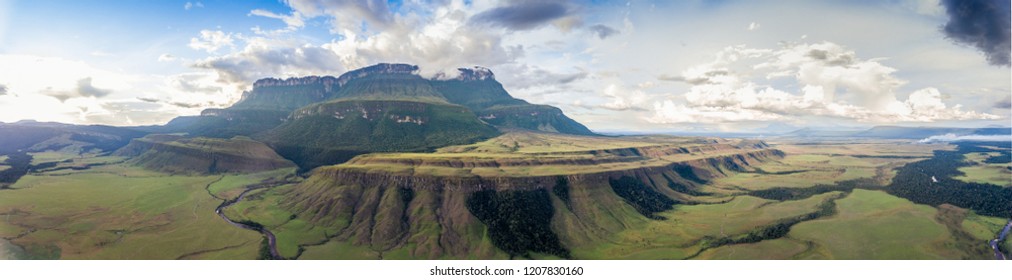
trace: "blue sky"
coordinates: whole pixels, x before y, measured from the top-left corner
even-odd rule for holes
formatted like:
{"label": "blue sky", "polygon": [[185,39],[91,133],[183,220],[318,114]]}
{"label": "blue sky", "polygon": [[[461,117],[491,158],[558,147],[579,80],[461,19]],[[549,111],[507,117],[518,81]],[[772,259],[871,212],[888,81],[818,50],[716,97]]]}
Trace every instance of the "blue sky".
{"label": "blue sky", "polygon": [[259,1],[0,1],[0,104],[0,121],[32,120],[131,125],[164,123],[176,116],[198,114],[202,109],[229,106],[258,78],[335,74],[381,62],[400,62],[420,65],[423,75],[454,71],[455,67],[489,66],[513,96],[560,107],[570,116],[598,131],[762,131],[767,127],[840,126],[861,127],[876,125],[956,126],[1009,125],[1011,80],[1007,61],[1008,11],[1001,13],[1001,1],[977,1],[975,18],[999,18],[980,32],[958,28],[962,22],[947,13],[949,1],[921,0],[867,1],[495,1],[333,1],[311,0]]}

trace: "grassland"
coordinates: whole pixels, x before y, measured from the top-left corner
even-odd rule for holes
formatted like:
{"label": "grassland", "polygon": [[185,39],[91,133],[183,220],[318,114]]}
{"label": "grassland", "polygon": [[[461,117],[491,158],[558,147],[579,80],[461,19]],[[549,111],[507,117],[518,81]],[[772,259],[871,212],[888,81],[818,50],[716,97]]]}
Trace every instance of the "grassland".
{"label": "grassland", "polygon": [[789,235],[793,239],[812,242],[816,248],[794,257],[810,259],[958,259],[964,256],[964,252],[958,248],[947,247],[943,244],[952,238],[944,225],[934,219],[938,210],[930,206],[914,204],[906,200],[889,195],[883,192],[856,189],[847,197],[837,201],[837,214],[832,217],[801,223],[793,227]]}
{"label": "grassland", "polygon": [[[258,233],[231,226],[215,215],[214,209],[222,201],[211,196],[206,187],[215,183],[217,189],[228,190],[246,182],[239,180],[223,183],[223,176],[171,176],[121,164],[94,166],[86,170],[62,170],[52,173],[37,173],[26,176],[0,195],[0,235],[18,248],[12,257],[22,259],[249,259],[256,257],[261,238]],[[94,162],[115,161],[119,159],[95,158]]]}
{"label": "grassland", "polygon": [[299,254],[299,245],[321,243],[327,240],[327,232],[325,228],[317,227],[310,223],[279,207],[283,198],[279,193],[292,186],[287,185],[250,194],[243,200],[225,209],[225,214],[235,221],[247,220],[256,222],[271,230],[276,235],[278,253],[285,258],[296,258]]}
{"label": "grassland", "polygon": [[788,238],[778,238],[780,239],[766,240],[756,243],[728,245],[719,247],[702,252],[696,259],[730,260],[779,260],[790,259],[811,249],[812,245],[807,242],[800,241]]}
{"label": "grassland", "polygon": [[0,155],[0,171],[2,171],[11,168],[9,165],[6,165],[4,164],[8,158],[8,156],[6,155]]}
{"label": "grassland", "polygon": [[[402,199],[397,191],[377,193],[378,186],[321,185],[316,188],[346,188],[318,201],[336,207],[343,196],[355,195],[351,213],[335,212],[332,221],[318,224],[320,216],[283,207],[296,187],[314,187],[294,177],[295,167],[255,173],[207,175],[172,175],[131,166],[126,157],[100,157],[60,150],[36,153],[36,163],[51,163],[44,170],[24,176],[9,190],[0,191],[0,238],[0,259],[256,259],[262,238],[258,233],[229,225],[214,214],[214,209],[223,200],[234,199],[249,186],[283,178],[291,184],[251,191],[239,202],[223,210],[233,220],[259,223],[276,235],[278,252],[285,258],[314,259],[372,259],[467,258],[468,254],[488,258],[510,258],[490,240],[490,227],[473,217],[468,208],[439,208],[454,203],[463,205],[464,197],[450,198],[434,191],[415,190],[413,206],[402,210],[409,229],[391,245],[377,241],[388,237],[373,228],[392,212],[382,212]],[[659,210],[653,218],[642,215],[605,182],[588,182],[567,186],[566,195],[551,194],[551,229],[575,259],[942,259],[983,258],[977,245],[990,238],[1005,224],[1003,219],[978,215],[958,207],[918,205],[880,191],[846,189],[781,200],[762,199],[756,191],[774,188],[800,188],[870,178],[885,187],[898,166],[931,157],[933,149],[952,149],[944,145],[916,145],[895,141],[784,143],[772,147],[787,152],[785,158],[770,157],[740,170],[710,165],[713,176],[701,181],[681,181],[702,192],[691,193],[673,188],[658,190],[680,202],[670,210]],[[756,141],[658,136],[620,137],[589,137],[512,131],[484,142],[442,148],[433,153],[383,153],[362,155],[345,164],[325,168],[360,169],[366,172],[454,177],[516,177],[578,174],[666,166],[676,162],[769,150]],[[835,201],[834,212],[786,227],[785,234],[743,242],[727,242],[827,208]],[[452,227],[455,242],[470,242],[469,252],[427,254]],[[437,222],[439,216],[459,216],[462,225]],[[666,183],[667,175],[649,174],[639,179]],[[967,154],[968,160],[982,163],[990,154]],[[532,253],[532,259],[555,259],[557,255]],[[373,214],[357,216],[362,210]]]}
{"label": "grassland", "polygon": [[[618,233],[612,239],[595,246],[573,249],[574,256],[578,258],[595,259],[682,259],[690,257],[702,250],[705,240],[742,234],[763,226],[772,224],[779,220],[816,211],[817,205],[835,193],[827,193],[802,200],[779,202],[748,196],[738,196],[726,203],[706,205],[686,205],[678,206],[673,210],[660,213],[666,220],[646,220],[630,225],[628,229]],[[700,256],[703,258],[722,254],[713,252]]]}
{"label": "grassland", "polygon": [[973,165],[957,169],[966,175],[953,177],[953,179],[961,180],[967,182],[987,183],[1005,187],[1012,187],[1012,163],[987,163],[984,161],[991,157],[1002,155],[997,152],[991,152],[987,153],[970,153],[964,154],[965,159]]}
{"label": "grassland", "polygon": [[863,178],[877,178],[880,184],[885,185],[894,173],[893,168],[911,162],[932,157],[932,151],[936,149],[951,149],[950,147],[938,145],[919,145],[886,141],[853,144],[839,143],[780,143],[774,147],[787,153],[783,159],[763,162],[754,167],[760,172],[738,172],[726,177],[714,179],[710,187],[718,189],[740,188],[750,190],[761,190],[773,188],[805,188],[821,184],[830,185],[845,181]]}
{"label": "grassland", "polygon": [[[665,166],[677,162],[739,154],[766,150],[762,148],[748,147],[747,141],[663,136],[605,137],[578,136],[515,131],[480,143],[442,148],[433,153],[376,153],[357,156],[348,162],[334,167],[398,174],[468,177],[523,177],[580,174]],[[639,153],[657,152],[657,155],[647,156]]]}

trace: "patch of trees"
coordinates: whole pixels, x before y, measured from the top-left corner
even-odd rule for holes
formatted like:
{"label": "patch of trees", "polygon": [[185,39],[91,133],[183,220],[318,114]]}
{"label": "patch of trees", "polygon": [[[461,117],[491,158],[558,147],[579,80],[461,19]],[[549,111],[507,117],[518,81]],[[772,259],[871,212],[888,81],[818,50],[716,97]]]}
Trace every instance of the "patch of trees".
{"label": "patch of trees", "polygon": [[736,236],[716,238],[709,238],[704,240],[704,250],[707,249],[727,245],[749,243],[757,243],[766,240],[776,239],[786,236],[794,225],[803,222],[817,219],[835,214],[836,210],[836,200],[841,198],[847,194],[843,194],[829,198],[821,203],[816,211],[798,216],[779,220],[774,224],[756,229],[748,233]]}
{"label": "patch of trees", "polygon": [[655,213],[673,209],[673,205],[675,205],[676,201],[660,193],[646,185],[641,181],[633,177],[627,176],[623,176],[617,179],[613,179],[609,178],[609,183],[615,193],[632,206],[640,213],[649,218],[657,220],[664,220],[665,218],[654,214]]}
{"label": "patch of trees", "polygon": [[685,184],[677,183],[671,178],[665,174],[661,174],[668,182],[668,187],[677,192],[693,196],[704,196],[713,195],[710,193],[697,191],[690,186]]}
{"label": "patch of trees", "polygon": [[671,169],[675,172],[681,177],[688,180],[701,184],[706,184],[709,182],[701,178],[697,176],[697,175],[694,171],[691,166],[687,165],[674,165]]}
{"label": "patch of trees", "polygon": [[302,146],[288,145],[272,145],[272,147],[278,154],[299,166],[299,172],[306,172],[320,166],[343,163],[358,155],[366,153],[362,151],[345,150],[322,148],[314,148]]}
{"label": "patch of trees", "polygon": [[550,225],[554,212],[548,191],[543,189],[524,191],[504,191],[486,190],[473,193],[468,197],[466,204],[469,211],[488,227],[488,233],[493,245],[507,253],[512,257],[520,256],[526,258],[531,258],[530,252],[550,254],[565,258],[571,258],[570,252],[562,246],[557,235],[552,231]]}
{"label": "patch of trees", "polygon": [[235,223],[241,224],[247,227],[252,230],[258,231],[262,231],[265,227],[261,224],[250,220],[240,220],[242,221],[238,221]]}
{"label": "patch of trees", "polygon": [[19,178],[23,176],[29,171],[32,158],[32,156],[24,152],[15,152],[7,154],[8,157],[5,164],[10,166],[10,168],[0,171],[0,187],[6,188],[7,185],[15,183]]}
{"label": "patch of trees", "polygon": [[257,260],[273,260],[274,258],[272,254],[270,249],[269,240],[265,237],[263,237],[259,247]]}
{"label": "patch of trees", "polygon": [[988,157],[984,162],[986,163],[993,164],[1003,164],[1012,162],[1012,152],[1005,150],[1006,151],[1001,151],[999,155],[995,156]]}
{"label": "patch of trees", "polygon": [[555,185],[552,189],[553,194],[561,200],[563,201],[567,208],[572,209],[570,202],[569,188],[568,179],[563,176],[558,176]]}
{"label": "patch of trees", "polygon": [[864,178],[858,179],[843,181],[834,185],[820,184],[815,186],[804,188],[793,188],[781,187],[752,191],[747,195],[768,199],[781,201],[790,200],[796,200],[805,199],[817,195],[834,191],[849,192],[855,188],[872,189],[876,189],[873,179]]}
{"label": "patch of trees", "polygon": [[[1012,217],[1012,188],[1004,188],[998,185],[958,181],[951,177],[963,175],[957,168],[969,165],[964,159],[963,154],[978,152],[992,152],[993,150],[980,147],[1001,145],[1008,146],[1008,143],[978,143],[960,142],[956,151],[935,151],[933,158],[908,164],[899,169],[893,181],[886,189],[887,193],[904,198],[916,203],[937,206],[946,203],[974,210],[977,214],[1001,217]],[[932,176],[940,181],[933,183]]]}
{"label": "patch of trees", "polygon": [[786,175],[805,172],[809,171],[807,170],[794,170],[782,171],[772,172],[766,171],[762,169],[756,168],[755,171],[747,172],[742,172],[745,173],[751,173],[765,175]]}

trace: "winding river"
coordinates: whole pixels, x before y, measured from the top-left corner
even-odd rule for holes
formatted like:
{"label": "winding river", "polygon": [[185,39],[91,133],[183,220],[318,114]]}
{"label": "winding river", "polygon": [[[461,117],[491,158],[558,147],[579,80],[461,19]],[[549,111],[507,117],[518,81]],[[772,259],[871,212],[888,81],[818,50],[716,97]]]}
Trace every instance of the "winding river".
{"label": "winding river", "polygon": [[999,260],[1006,260],[1007,256],[1002,252],[1000,251],[999,246],[1000,243],[1007,238],[1009,233],[1012,228],[1012,219],[1010,219],[1003,229],[999,234],[997,238],[990,241],[990,244],[993,250],[994,250],[995,258]]}
{"label": "winding river", "polygon": [[281,260],[285,259],[278,253],[276,242],[276,238],[274,234],[263,226],[258,227],[236,222],[232,220],[224,214],[224,209],[242,200],[250,191],[270,187],[266,185],[260,185],[262,186],[249,187],[239,195],[236,199],[225,201],[215,209],[215,213],[231,225],[241,228],[260,232],[262,234],[266,237],[268,241],[269,251],[272,259],[277,260]]}

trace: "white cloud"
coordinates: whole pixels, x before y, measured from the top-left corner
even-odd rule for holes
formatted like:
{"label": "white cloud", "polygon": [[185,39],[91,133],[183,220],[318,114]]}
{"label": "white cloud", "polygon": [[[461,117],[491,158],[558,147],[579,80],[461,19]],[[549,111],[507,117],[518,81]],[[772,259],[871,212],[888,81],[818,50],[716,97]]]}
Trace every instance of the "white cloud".
{"label": "white cloud", "polygon": [[277,14],[266,10],[258,9],[250,11],[249,15],[256,16],[260,16],[269,18],[278,19],[282,20],[286,25],[286,29],[282,31],[294,31],[304,27],[305,25],[305,20],[301,13],[297,12],[293,12],[289,15]]}
{"label": "white cloud", "polygon": [[[137,125],[162,124],[179,115],[193,115],[208,107],[222,107],[238,99],[239,91],[217,82],[218,76],[213,72],[193,72],[167,76],[126,73],[99,68],[84,62],[60,58],[23,55],[0,55],[0,69],[0,83],[7,89],[7,94],[0,94],[0,121],[11,122],[26,119],[84,124]],[[160,101],[153,103],[138,100],[138,97]],[[176,106],[172,103],[180,105],[198,105],[185,107]]]}
{"label": "white cloud", "polygon": [[642,90],[629,90],[622,88],[616,84],[611,84],[603,90],[603,95],[610,98],[610,102],[601,105],[601,108],[618,111],[626,111],[630,110],[641,111],[646,111],[640,105],[647,99],[647,95]]}
{"label": "white cloud", "polygon": [[178,58],[170,54],[164,53],[166,54],[161,54],[157,59],[158,62],[169,62],[177,60]]}
{"label": "white cloud", "polygon": [[[892,75],[896,70],[881,64],[879,59],[860,60],[853,51],[829,42],[813,44],[787,44],[776,50],[750,49],[740,46],[729,47],[718,53],[714,62],[702,64],[688,68],[676,79],[693,85],[683,96],[685,104],[677,104],[670,100],[654,102],[654,116],[647,121],[658,123],[705,122],[715,123],[745,120],[769,120],[802,118],[806,116],[825,116],[868,122],[892,123],[897,122],[926,122],[946,120],[965,120],[998,119],[995,115],[963,110],[961,105],[947,106],[942,100],[942,95],[938,89],[932,87],[916,90],[904,101],[897,100],[896,90],[906,82]],[[786,88],[800,88],[793,93]]]}
{"label": "white cloud", "polygon": [[199,2],[186,2],[183,7],[184,7],[185,10],[189,10],[195,8],[203,8],[204,6],[201,2],[197,1]]}
{"label": "white cloud", "polygon": [[962,135],[958,136],[952,133],[947,134],[931,136],[927,138],[917,141],[921,143],[946,142],[971,141],[1003,141],[1005,142],[1012,141],[1012,136],[1008,135]]}
{"label": "white cloud", "polygon": [[233,33],[226,33],[220,30],[201,30],[199,39],[195,37],[190,39],[189,47],[196,50],[204,50],[210,53],[213,53],[224,47],[234,47]]}
{"label": "white cloud", "polygon": [[[513,62],[525,52],[520,46],[505,46],[503,42],[503,31],[475,27],[468,24],[468,19],[478,8],[455,1],[424,14],[409,13],[402,16],[381,16],[386,7],[362,7],[343,2],[331,3],[321,3],[313,1],[289,1],[296,13],[303,13],[306,17],[369,14],[364,20],[376,24],[381,23],[382,28],[359,31],[343,28],[341,39],[321,44],[310,44],[295,38],[283,38],[277,34],[261,33],[256,36],[235,36],[246,44],[241,51],[202,59],[193,64],[196,68],[216,70],[222,79],[237,86],[244,86],[256,79],[270,76],[335,75],[345,71],[384,62],[415,64],[421,66],[421,75],[432,76],[441,72],[456,74],[456,68],[476,65],[492,67]],[[225,45],[231,45],[231,34],[208,31],[201,34],[202,40],[193,39],[192,47],[213,51]],[[336,7],[358,7],[341,10]],[[207,43],[216,41],[229,43],[223,44]],[[258,16],[268,13],[254,11]],[[338,22],[345,19],[332,18]]]}
{"label": "white cloud", "polygon": [[747,28],[747,30],[752,31],[757,30],[761,27],[759,23],[753,22],[751,22]]}

